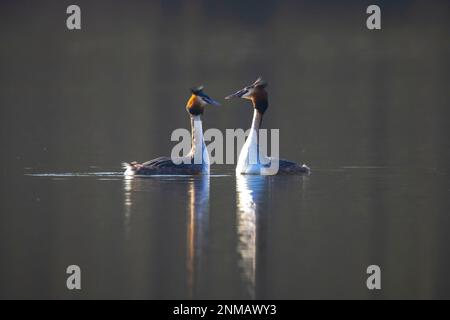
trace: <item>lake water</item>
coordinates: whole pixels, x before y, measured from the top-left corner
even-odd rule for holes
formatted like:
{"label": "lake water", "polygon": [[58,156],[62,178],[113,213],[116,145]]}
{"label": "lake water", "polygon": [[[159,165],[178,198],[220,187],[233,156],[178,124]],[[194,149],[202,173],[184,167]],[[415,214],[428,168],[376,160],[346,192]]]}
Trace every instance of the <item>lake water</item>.
{"label": "lake water", "polygon": [[[9,192],[20,195],[20,200],[12,196],[13,210],[4,212],[2,227],[2,294],[9,297],[70,298],[288,298],[426,298],[447,297],[450,282],[446,276],[450,261],[447,246],[450,240],[447,230],[450,223],[448,212],[449,174],[430,169],[421,170],[379,167],[342,167],[315,170],[312,175],[284,177],[234,176],[233,172],[215,172],[209,177],[157,177],[126,179],[114,173],[88,174],[54,174],[17,177],[18,184]],[[82,269],[82,291],[75,293],[65,289],[65,267],[77,263]],[[366,267],[373,263],[382,267],[382,292],[373,292],[366,289]]]}
{"label": "lake water", "polygon": [[[0,298],[37,298],[242,299],[352,298],[363,299],[398,298],[450,298],[450,232],[450,140],[449,11],[446,1],[383,1],[383,30],[374,33],[365,27],[365,6],[350,0],[345,7],[328,1],[290,1],[273,3],[253,9],[256,2],[199,3],[126,1],[78,1],[83,13],[82,31],[72,32],[65,29],[65,3],[1,1],[0,8],[0,141],[1,145],[0,258]],[[184,108],[192,85],[205,84],[205,91],[224,105],[205,110],[204,129],[249,128],[252,109],[245,101],[224,102],[223,97],[256,79],[261,74],[269,83],[270,104],[262,127],[280,129],[280,156],[310,165],[312,175],[279,177],[235,176],[233,166],[213,165],[211,177],[156,177],[125,179],[120,172],[121,161],[145,161],[171,152],[170,132],[190,125]],[[75,264],[82,269],[82,291],[69,291],[66,287],[66,267]],[[368,265],[380,265],[382,290],[369,291],[366,286]]]}

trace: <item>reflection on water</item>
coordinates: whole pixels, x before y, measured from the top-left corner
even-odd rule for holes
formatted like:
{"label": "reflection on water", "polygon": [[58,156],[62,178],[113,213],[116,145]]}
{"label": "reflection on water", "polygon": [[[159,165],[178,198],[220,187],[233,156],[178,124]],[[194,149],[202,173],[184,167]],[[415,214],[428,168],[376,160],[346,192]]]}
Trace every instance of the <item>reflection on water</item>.
{"label": "reflection on water", "polygon": [[188,216],[187,221],[187,256],[186,261],[188,294],[189,298],[193,298],[195,285],[196,274],[201,274],[202,257],[204,256],[204,247],[208,239],[209,205],[209,176],[203,176],[198,178],[194,178],[188,182],[188,203],[187,212]]}
{"label": "reflection on water", "polygon": [[[83,279],[86,290],[80,292],[82,298],[193,299],[229,299],[378,298],[447,298],[450,286],[446,273],[449,267],[448,204],[449,184],[448,174],[424,170],[420,172],[403,169],[336,169],[318,170],[308,177],[215,176],[199,178],[195,177],[118,179],[104,179],[100,177],[67,177],[62,180],[51,177],[24,176],[5,190],[12,195],[4,199],[5,208],[1,227],[1,297],[50,298],[71,298],[60,275],[69,264],[78,263],[90,276]],[[380,293],[367,292],[365,270],[369,264],[378,264],[382,268],[384,288]],[[20,203],[12,194],[21,194]]]}
{"label": "reflection on water", "polygon": [[273,212],[271,206],[274,196],[284,193],[288,190],[296,194],[296,198],[300,200],[296,213],[302,212],[302,206],[309,177],[302,177],[298,176],[292,177],[280,177],[239,175],[236,176],[237,206],[237,237],[238,239],[237,248],[239,259],[238,263],[245,286],[248,294],[252,299],[256,298],[257,286],[257,274],[264,273],[260,271],[265,269],[267,262],[265,258],[268,254],[267,237],[267,230],[269,227],[269,215],[277,215],[279,212]]}
{"label": "reflection on water", "polygon": [[237,248],[240,258],[239,264],[245,281],[248,292],[251,298],[255,298],[256,255],[257,225],[257,218],[259,206],[258,200],[264,192],[265,188],[265,177],[261,176],[248,176],[238,175],[236,178],[237,202],[237,224],[238,244]]}
{"label": "reflection on water", "polygon": [[[210,176],[204,176],[197,177],[185,176],[169,177],[153,177],[145,178],[123,177],[124,204],[123,223],[126,240],[130,237],[131,231],[131,222],[132,214],[141,210],[138,202],[133,200],[133,196],[137,198],[136,192],[141,192],[145,199],[145,194],[156,189],[164,189],[166,194],[170,192],[179,193],[181,199],[184,193],[186,196],[186,211],[187,211],[185,227],[186,233],[185,243],[186,251],[186,278],[187,298],[194,298],[195,292],[197,275],[202,274],[202,267],[204,256],[204,249],[207,244],[208,238],[209,208],[209,185]],[[167,214],[162,209],[160,214]]]}
{"label": "reflection on water", "polygon": [[130,221],[132,206],[132,191],[133,183],[135,180],[131,177],[126,176],[123,181],[124,187],[124,225],[125,237],[127,238],[129,234],[130,230]]}

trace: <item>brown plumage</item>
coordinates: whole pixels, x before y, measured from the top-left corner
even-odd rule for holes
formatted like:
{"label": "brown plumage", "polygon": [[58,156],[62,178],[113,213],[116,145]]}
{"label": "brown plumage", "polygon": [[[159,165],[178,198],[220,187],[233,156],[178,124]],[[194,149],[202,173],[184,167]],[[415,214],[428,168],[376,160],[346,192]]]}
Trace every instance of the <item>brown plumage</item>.
{"label": "brown plumage", "polygon": [[250,99],[254,105],[252,106],[262,114],[264,114],[268,108],[268,94],[266,90],[265,91],[265,86],[256,86],[254,89]]}
{"label": "brown plumage", "polygon": [[160,157],[141,164],[135,161],[128,163],[123,163],[124,168],[128,170],[128,166],[133,171],[135,175],[198,175],[203,173],[203,165],[199,164],[193,164],[193,157],[184,159],[178,159],[180,160],[191,161],[186,163],[175,164],[170,157]]}
{"label": "brown plumage", "polygon": [[198,96],[194,94],[192,94],[187,103],[186,108],[186,109],[190,114],[195,115],[202,115],[204,111],[204,106]]}

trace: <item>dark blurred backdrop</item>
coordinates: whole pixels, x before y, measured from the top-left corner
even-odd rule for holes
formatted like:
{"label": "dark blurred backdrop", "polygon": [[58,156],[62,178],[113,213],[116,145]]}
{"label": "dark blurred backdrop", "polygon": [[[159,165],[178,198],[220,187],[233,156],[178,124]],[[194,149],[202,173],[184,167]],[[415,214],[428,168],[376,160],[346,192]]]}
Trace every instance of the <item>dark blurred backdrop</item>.
{"label": "dark blurred backdrop", "polygon": [[[449,1],[375,1],[382,8],[382,30],[372,32],[366,28],[366,7],[374,1],[81,1],[76,1],[82,12],[82,31],[69,31],[66,27],[66,8],[74,1],[0,1],[0,50],[1,162],[3,170],[21,172],[26,168],[51,171],[84,170],[90,166],[117,168],[122,160],[147,160],[158,155],[171,154],[170,134],[176,128],[190,126],[184,108],[191,86],[202,84],[213,98],[220,99],[261,75],[269,82],[270,106],[264,123],[266,127],[280,128],[281,153],[284,157],[306,162],[316,168],[356,165],[446,167],[449,159],[449,52]],[[206,111],[205,128],[247,128],[250,124],[252,109],[246,102],[234,101]]]}

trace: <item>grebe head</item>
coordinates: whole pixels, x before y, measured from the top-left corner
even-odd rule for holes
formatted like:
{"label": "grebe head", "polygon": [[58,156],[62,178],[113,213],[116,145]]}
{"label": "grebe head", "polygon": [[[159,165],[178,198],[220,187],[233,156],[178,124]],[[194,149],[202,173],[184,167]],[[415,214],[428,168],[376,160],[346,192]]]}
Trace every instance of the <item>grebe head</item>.
{"label": "grebe head", "polygon": [[191,91],[192,94],[187,103],[186,108],[189,114],[194,115],[199,115],[203,114],[205,106],[208,105],[212,105],[219,106],[220,104],[216,101],[211,98],[206,94],[203,91],[203,86],[201,86],[196,88],[192,88]]}
{"label": "grebe head", "polygon": [[241,98],[251,100],[255,109],[259,111],[262,114],[267,110],[268,106],[268,94],[266,90],[267,84],[260,76],[253,84],[249,85],[238,91],[224,98],[226,99],[237,98]]}

